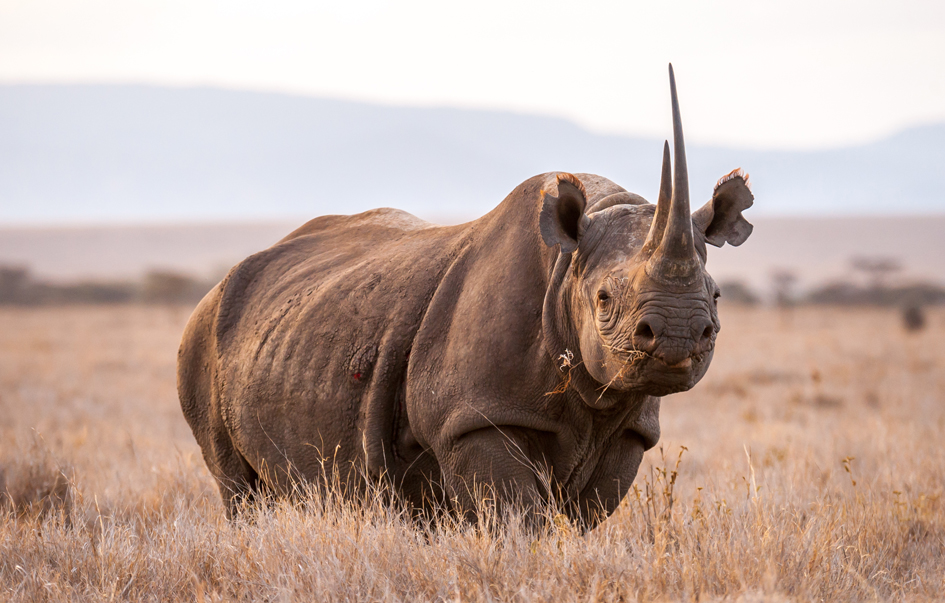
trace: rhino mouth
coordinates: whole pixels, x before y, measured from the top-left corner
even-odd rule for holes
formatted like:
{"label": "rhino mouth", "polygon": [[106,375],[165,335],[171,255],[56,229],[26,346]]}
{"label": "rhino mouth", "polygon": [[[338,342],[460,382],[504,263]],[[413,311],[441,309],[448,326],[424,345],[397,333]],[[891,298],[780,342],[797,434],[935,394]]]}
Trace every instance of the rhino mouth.
{"label": "rhino mouth", "polygon": [[663,367],[670,370],[689,371],[694,365],[697,366],[706,360],[710,352],[706,351],[704,352],[693,354],[674,364],[670,364],[660,358],[650,355],[649,357]]}
{"label": "rhino mouth", "polygon": [[623,359],[621,368],[618,372],[618,376],[632,368],[639,367],[645,362],[657,363],[659,365],[671,369],[687,369],[704,361],[711,353],[712,349],[694,353],[690,355],[682,360],[672,364],[668,363],[663,359],[645,351],[631,348],[629,349],[620,349],[614,350],[617,357]]}
{"label": "rhino mouth", "polygon": [[604,389],[615,389],[623,391],[642,390],[651,395],[661,396],[690,389],[701,377],[707,367],[707,361],[713,350],[695,353],[673,364],[669,364],[662,359],[642,350],[629,349],[620,351],[622,363],[619,369]]}
{"label": "rhino mouth", "polygon": [[693,358],[690,356],[674,364],[669,364],[664,360],[656,358],[655,360],[660,363],[664,365],[667,369],[676,370],[687,370],[691,368],[693,363]]}

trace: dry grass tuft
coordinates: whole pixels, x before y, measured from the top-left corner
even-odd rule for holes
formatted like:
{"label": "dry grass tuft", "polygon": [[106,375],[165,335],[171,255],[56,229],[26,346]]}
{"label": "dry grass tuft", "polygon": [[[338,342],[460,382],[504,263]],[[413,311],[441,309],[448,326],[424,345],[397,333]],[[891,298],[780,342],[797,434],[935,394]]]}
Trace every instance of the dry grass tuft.
{"label": "dry grass tuft", "polygon": [[0,457],[0,512],[12,513],[20,518],[44,519],[51,515],[57,516],[69,524],[73,506],[73,489],[68,476],[69,468],[56,461],[37,436],[29,448],[5,454],[6,458]]}
{"label": "dry grass tuft", "polygon": [[[770,310],[726,312],[716,357],[704,384],[662,402],[662,446],[648,454],[632,491],[615,515],[598,530],[584,535],[550,506],[537,536],[524,518],[483,505],[484,529],[447,518],[434,525],[413,521],[381,486],[352,502],[333,488],[311,489],[292,500],[266,500],[235,522],[227,522],[217,493],[177,406],[174,388],[174,350],[188,311],[154,308],[0,311],[0,465],[6,509],[0,518],[0,599],[12,601],[160,600],[217,601],[665,601],[670,600],[731,601],[937,601],[945,598],[945,367],[945,313],[930,315],[930,328],[920,335],[903,335],[895,312],[797,309],[793,329]],[[842,400],[842,405],[818,403],[818,399]]]}

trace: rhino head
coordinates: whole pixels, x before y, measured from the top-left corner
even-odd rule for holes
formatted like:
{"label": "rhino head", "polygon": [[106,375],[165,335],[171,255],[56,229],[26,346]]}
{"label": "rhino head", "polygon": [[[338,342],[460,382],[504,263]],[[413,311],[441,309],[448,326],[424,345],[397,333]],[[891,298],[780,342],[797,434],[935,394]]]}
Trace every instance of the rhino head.
{"label": "rhino head", "polygon": [[[581,364],[598,391],[629,392],[661,396],[689,389],[699,381],[709,367],[720,325],[716,307],[720,290],[706,270],[706,243],[720,247],[726,242],[737,247],[746,240],[753,228],[740,214],[754,203],[745,175],[738,169],[718,181],[711,199],[694,213],[690,213],[687,165],[674,75],[670,64],[675,157],[671,167],[669,143],[664,144],[661,182],[656,206],[624,192],[602,199],[588,209],[583,184],[572,174],[557,175],[557,197],[545,192],[539,222],[543,240],[549,246],[560,245],[559,264],[561,281],[551,305],[546,297],[545,332],[550,313],[557,324],[551,327],[562,347],[579,348]],[[619,396],[583,395],[591,406],[605,407],[616,402]]]}

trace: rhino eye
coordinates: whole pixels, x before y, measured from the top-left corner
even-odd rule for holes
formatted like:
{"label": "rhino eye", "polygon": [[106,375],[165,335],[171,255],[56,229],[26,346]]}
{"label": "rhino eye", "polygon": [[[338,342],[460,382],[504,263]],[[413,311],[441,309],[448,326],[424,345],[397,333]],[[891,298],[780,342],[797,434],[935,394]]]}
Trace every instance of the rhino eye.
{"label": "rhino eye", "polygon": [[610,300],[610,295],[606,291],[602,290],[597,293],[597,299],[599,304],[604,304]]}

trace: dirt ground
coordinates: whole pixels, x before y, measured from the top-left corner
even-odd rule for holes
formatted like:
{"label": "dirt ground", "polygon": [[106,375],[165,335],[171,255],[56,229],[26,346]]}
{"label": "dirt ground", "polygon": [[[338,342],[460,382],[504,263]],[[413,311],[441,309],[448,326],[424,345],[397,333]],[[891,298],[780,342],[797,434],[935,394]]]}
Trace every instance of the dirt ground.
{"label": "dirt ground", "polygon": [[190,309],[177,307],[122,306],[0,310],[0,490],[6,484],[0,516],[0,600],[513,600],[517,601],[704,600],[942,600],[945,590],[945,311],[931,311],[924,332],[906,333],[896,310],[723,307],[718,349],[707,376],[692,391],[663,399],[661,444],[649,452],[626,504],[601,528],[583,536],[560,520],[538,539],[508,519],[493,533],[465,525],[417,526],[377,499],[352,504],[329,497],[274,505],[245,521],[226,523],[218,495],[178,405],[175,387],[176,348]]}

